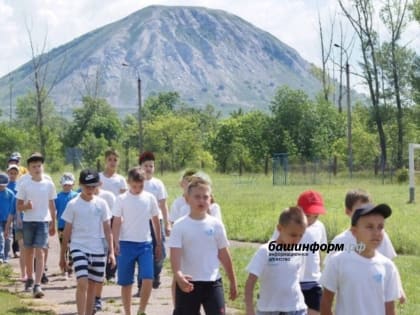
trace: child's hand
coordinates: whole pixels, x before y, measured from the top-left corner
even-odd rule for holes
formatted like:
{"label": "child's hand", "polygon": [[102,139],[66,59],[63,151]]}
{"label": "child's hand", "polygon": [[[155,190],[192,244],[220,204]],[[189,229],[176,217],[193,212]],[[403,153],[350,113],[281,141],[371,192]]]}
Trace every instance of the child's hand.
{"label": "child's hand", "polygon": [[114,268],[116,265],[115,255],[112,253],[108,255],[108,262],[111,266],[111,268]]}
{"label": "child's hand", "polygon": [[230,287],[230,293],[229,297],[232,301],[236,299],[238,295],[236,282],[235,284],[231,284]]}
{"label": "child's hand", "polygon": [[189,275],[177,275],[176,277],[176,281],[178,286],[183,292],[188,293],[192,292],[194,288],[194,285],[190,282],[192,279],[193,278]]}
{"label": "child's hand", "polygon": [[52,236],[55,234],[55,224],[52,222],[50,222],[49,225],[49,235]]}
{"label": "child's hand", "polygon": [[165,225],[165,233],[166,237],[169,237],[171,232],[172,226],[171,228],[171,223],[168,221]]}
{"label": "child's hand", "polygon": [[31,210],[33,209],[33,205],[31,200],[29,200],[26,202],[25,209],[26,210]]}

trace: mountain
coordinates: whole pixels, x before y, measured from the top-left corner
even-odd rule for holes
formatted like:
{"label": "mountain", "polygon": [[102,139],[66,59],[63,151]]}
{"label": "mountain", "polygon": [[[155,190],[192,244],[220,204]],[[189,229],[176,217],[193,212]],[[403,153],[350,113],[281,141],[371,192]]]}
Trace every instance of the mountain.
{"label": "mountain", "polygon": [[[238,17],[223,11],[197,7],[165,6],[150,6],[134,13],[120,20],[90,32],[48,52],[48,72],[47,80],[57,82],[51,94],[58,109],[66,114],[70,114],[73,107],[80,104],[82,95],[95,93],[105,98],[122,114],[135,111],[137,102],[137,76],[141,76],[143,101],[147,96],[163,91],[178,91],[183,101],[192,106],[202,107],[209,103],[225,113],[240,108],[247,110],[255,108],[267,109],[276,89],[285,84],[293,88],[299,88],[313,96],[320,88],[320,83],[311,73],[311,65],[300,56],[296,51],[273,36]],[[13,100],[33,89],[33,69],[30,61],[9,74],[0,79],[0,106],[4,112],[8,113],[11,93]]]}

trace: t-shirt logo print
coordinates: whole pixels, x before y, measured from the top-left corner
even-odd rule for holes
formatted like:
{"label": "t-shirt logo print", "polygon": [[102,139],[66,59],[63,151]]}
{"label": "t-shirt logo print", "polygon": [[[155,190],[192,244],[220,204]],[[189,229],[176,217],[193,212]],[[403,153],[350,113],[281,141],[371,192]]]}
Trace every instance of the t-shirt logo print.
{"label": "t-shirt logo print", "polygon": [[207,236],[213,236],[215,233],[213,228],[210,228],[205,231],[205,232]]}
{"label": "t-shirt logo print", "polygon": [[382,274],[379,273],[374,275],[373,274],[373,278],[376,283],[382,283],[383,278]]}

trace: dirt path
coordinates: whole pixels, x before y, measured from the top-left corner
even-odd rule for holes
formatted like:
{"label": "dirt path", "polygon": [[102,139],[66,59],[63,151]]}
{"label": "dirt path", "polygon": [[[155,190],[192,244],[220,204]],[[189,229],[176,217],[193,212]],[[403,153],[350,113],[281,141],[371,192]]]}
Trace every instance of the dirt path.
{"label": "dirt path", "polygon": [[[50,238],[50,250],[48,260],[48,269],[49,283],[42,286],[46,296],[42,299],[33,299],[30,294],[24,292],[24,285],[19,282],[8,288],[11,292],[21,293],[24,298],[32,308],[54,311],[57,315],[77,315],[75,301],[75,288],[76,282],[74,277],[67,279],[61,275],[58,265],[59,257],[59,246],[57,237]],[[168,315],[172,314],[171,288],[171,277],[167,270],[163,270],[161,279],[162,283],[159,289],[153,290],[147,310],[147,314],[156,315]],[[99,315],[108,315],[123,314],[122,304],[120,294],[120,287],[115,284],[107,284],[103,290],[103,294],[104,306],[103,311],[96,313]],[[18,273],[19,267],[19,259],[11,259],[10,263],[16,273]],[[138,298],[134,298],[133,301],[132,313],[135,314],[138,308]],[[227,315],[240,314],[232,309],[228,309]]]}

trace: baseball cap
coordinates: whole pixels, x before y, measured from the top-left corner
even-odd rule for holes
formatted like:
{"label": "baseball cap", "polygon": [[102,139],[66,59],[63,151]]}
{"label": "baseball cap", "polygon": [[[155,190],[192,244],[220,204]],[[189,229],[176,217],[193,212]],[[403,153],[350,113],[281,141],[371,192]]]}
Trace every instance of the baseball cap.
{"label": "baseball cap", "polygon": [[19,168],[16,164],[12,164],[8,166],[7,171],[7,172],[13,169],[18,171],[19,173]]}
{"label": "baseball cap", "polygon": [[389,217],[391,215],[392,211],[390,207],[386,204],[379,204],[375,206],[376,205],[370,204],[365,204],[360,208],[356,209],[353,214],[351,222],[353,227],[354,226],[355,226],[360,218],[360,217],[365,216],[369,214],[376,213],[381,215],[385,218]]}
{"label": "baseball cap", "polygon": [[0,174],[0,186],[7,186],[7,185],[9,181],[8,175],[2,172]]}
{"label": "baseball cap", "polygon": [[27,160],[27,164],[31,163],[32,162],[39,162],[44,163],[44,158],[41,153],[37,152],[35,152],[30,155],[30,156]]}
{"label": "baseball cap", "polygon": [[73,185],[75,181],[74,175],[71,173],[67,172],[63,174],[60,180],[60,184],[63,186],[64,185]]}
{"label": "baseball cap", "polygon": [[312,190],[308,190],[301,193],[298,199],[298,206],[302,208],[305,214],[309,215],[313,215],[324,214],[326,213],[326,208],[325,210],[323,199],[321,195],[321,194],[316,191]]}
{"label": "baseball cap", "polygon": [[99,174],[97,171],[90,169],[85,169],[80,172],[79,181],[80,184],[88,186],[98,186],[100,183],[100,179]]}
{"label": "baseball cap", "polygon": [[22,155],[18,152],[13,152],[10,156],[8,161],[13,161],[20,162],[21,156]]}

